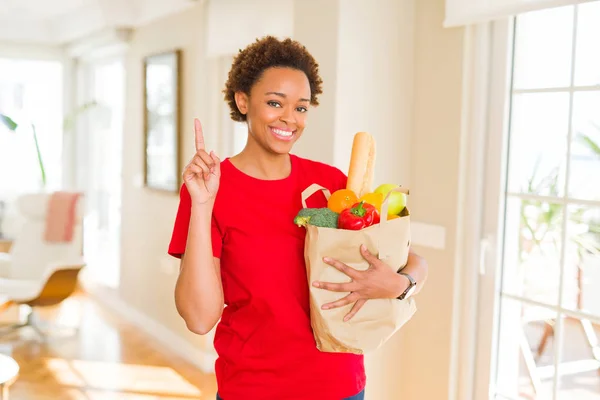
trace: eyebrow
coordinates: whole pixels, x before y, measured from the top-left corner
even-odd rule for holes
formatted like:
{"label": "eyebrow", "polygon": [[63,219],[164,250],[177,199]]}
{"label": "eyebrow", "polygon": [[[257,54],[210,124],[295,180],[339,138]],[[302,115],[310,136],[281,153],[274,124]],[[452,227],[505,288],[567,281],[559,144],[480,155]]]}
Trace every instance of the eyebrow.
{"label": "eyebrow", "polygon": [[[288,97],[284,94],[279,92],[266,92],[265,95],[275,95],[279,96],[283,98],[284,98]],[[309,99],[301,98],[300,101],[305,102],[310,102],[310,100]]]}

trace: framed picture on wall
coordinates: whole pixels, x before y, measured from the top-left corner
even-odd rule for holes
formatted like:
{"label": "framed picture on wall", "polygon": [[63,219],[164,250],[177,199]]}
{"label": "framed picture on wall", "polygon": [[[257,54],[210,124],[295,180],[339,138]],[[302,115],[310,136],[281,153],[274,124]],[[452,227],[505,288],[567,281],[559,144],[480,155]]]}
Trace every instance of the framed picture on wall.
{"label": "framed picture on wall", "polygon": [[144,183],[147,188],[178,193],[180,186],[180,107],[180,73],[181,53],[179,49],[149,56],[144,59],[144,177]]}

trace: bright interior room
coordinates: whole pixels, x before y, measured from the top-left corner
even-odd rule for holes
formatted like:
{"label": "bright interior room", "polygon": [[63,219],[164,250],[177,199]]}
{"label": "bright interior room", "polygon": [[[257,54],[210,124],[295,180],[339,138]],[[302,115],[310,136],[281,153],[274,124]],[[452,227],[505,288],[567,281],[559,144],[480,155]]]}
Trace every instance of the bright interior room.
{"label": "bright interior room", "polygon": [[[223,93],[235,58],[246,46],[267,35],[299,41],[316,58],[324,87],[317,107],[310,107],[305,130],[292,149],[294,155],[327,164],[348,174],[355,133],[368,132],[376,142],[373,188],[387,182],[410,189],[407,199],[410,249],[427,261],[427,280],[409,300],[417,309],[398,330],[364,355],[366,400],[600,400],[600,0],[0,0],[0,400],[215,399],[224,386],[219,382],[219,325],[198,335],[180,314],[175,296],[182,261],[168,253],[184,184],[182,173],[199,148],[193,119],[202,121],[203,145],[225,161],[250,147],[247,123],[233,120]],[[238,191],[235,216],[265,194]],[[291,383],[290,393],[277,398],[299,400]],[[280,343],[280,338],[264,339],[267,347]],[[266,321],[250,319],[244,323],[258,327]],[[313,400],[345,400],[326,398],[315,393]],[[255,249],[268,257],[272,249]]]}

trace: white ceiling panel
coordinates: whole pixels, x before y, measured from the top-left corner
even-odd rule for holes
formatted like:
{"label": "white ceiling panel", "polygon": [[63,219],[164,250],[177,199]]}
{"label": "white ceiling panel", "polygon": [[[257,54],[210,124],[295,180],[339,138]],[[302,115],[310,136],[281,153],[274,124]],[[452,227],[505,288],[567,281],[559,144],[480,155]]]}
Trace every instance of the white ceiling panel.
{"label": "white ceiling panel", "polygon": [[0,42],[8,42],[62,45],[83,38],[90,34],[104,29],[125,28],[133,28],[151,21],[183,10],[200,4],[204,0],[0,0]]}
{"label": "white ceiling panel", "polygon": [[17,19],[36,21],[50,19],[61,15],[66,14],[93,4],[98,2],[95,0],[0,0],[0,18],[11,18],[20,17]]}

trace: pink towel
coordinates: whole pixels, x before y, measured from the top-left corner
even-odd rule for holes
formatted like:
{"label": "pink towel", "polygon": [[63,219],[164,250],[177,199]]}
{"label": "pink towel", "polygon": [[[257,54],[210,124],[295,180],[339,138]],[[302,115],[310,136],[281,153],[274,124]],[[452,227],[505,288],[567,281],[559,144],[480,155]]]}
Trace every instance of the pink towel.
{"label": "pink towel", "polygon": [[53,192],[50,196],[46,218],[45,240],[48,242],[70,242],[73,238],[76,216],[77,202],[82,193],[60,192]]}

